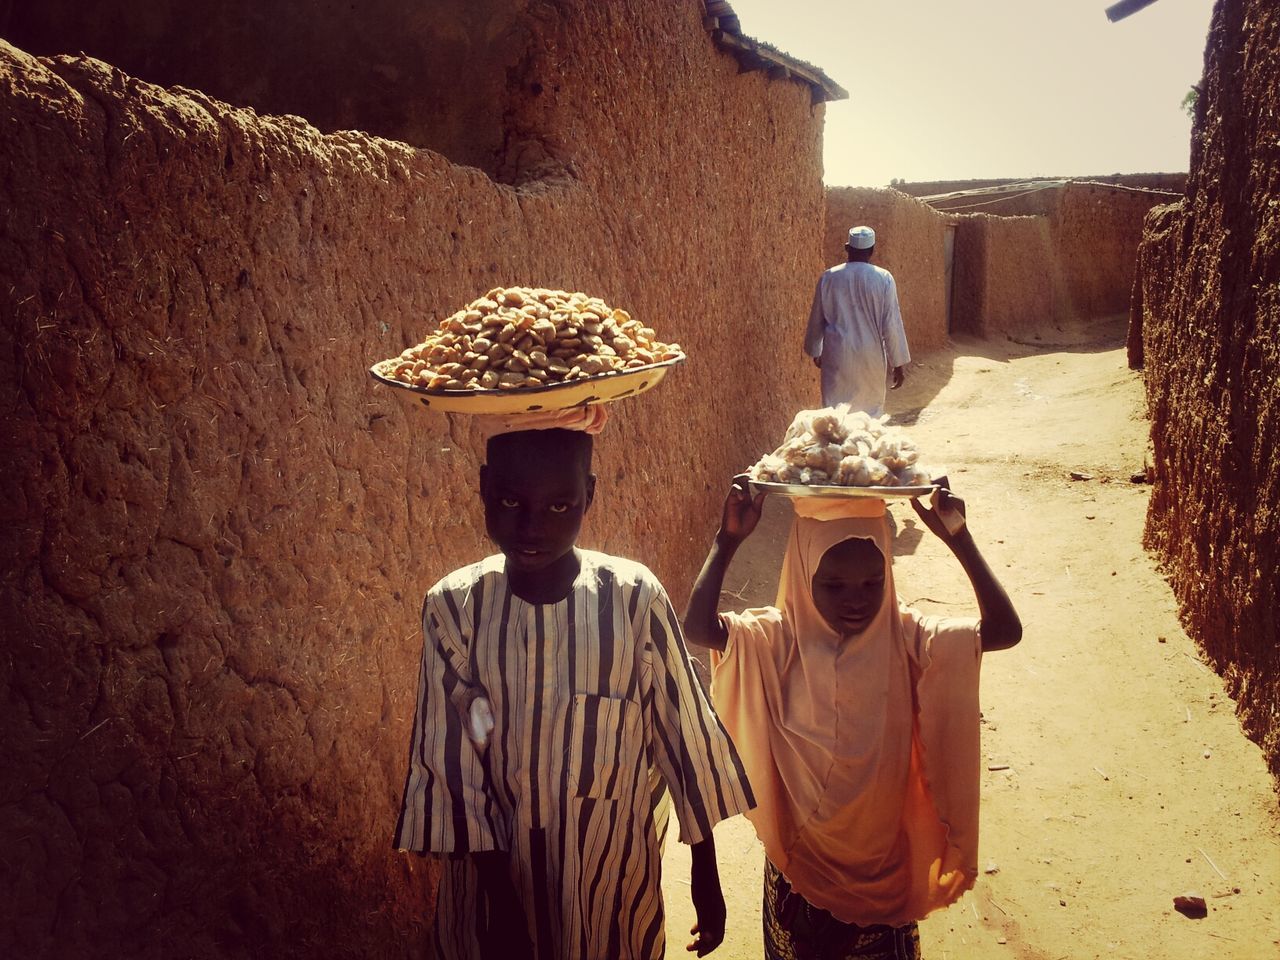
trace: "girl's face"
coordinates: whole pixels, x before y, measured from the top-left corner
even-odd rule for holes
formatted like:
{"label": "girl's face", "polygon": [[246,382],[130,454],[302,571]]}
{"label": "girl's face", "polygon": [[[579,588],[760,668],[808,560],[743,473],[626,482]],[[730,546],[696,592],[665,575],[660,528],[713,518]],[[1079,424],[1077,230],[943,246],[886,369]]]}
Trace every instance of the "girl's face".
{"label": "girl's face", "polygon": [[811,588],[815,607],[831,628],[843,636],[857,636],[868,627],[882,605],[885,591],[884,556],[872,540],[853,538],[834,545],[824,554],[812,579]]}

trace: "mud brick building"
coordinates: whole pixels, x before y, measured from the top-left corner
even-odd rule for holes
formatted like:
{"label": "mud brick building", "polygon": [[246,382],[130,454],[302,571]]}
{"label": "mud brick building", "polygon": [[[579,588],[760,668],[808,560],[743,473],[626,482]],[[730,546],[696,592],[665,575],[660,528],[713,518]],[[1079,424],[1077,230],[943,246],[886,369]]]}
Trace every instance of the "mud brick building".
{"label": "mud brick building", "polygon": [[897,184],[892,188],[828,187],[824,251],[828,264],[842,260],[845,231],[854,222],[869,222],[879,229],[876,262],[890,269],[898,280],[904,316],[913,349],[939,346],[955,333],[1019,338],[1063,321],[1092,319],[1127,313],[1135,281],[1137,255],[1147,211],[1181,196],[1186,178],[1181,173],[1035,181],[971,181]]}
{"label": "mud brick building", "polygon": [[1147,519],[1146,540],[1165,563],[1187,627],[1225,678],[1246,732],[1261,744],[1272,772],[1280,777],[1280,427],[1280,9],[1265,0],[1219,0],[1211,20],[1203,80],[1197,104],[1186,200],[1153,210],[1147,218],[1131,318],[1130,359],[1143,364],[1155,455],[1156,484]]}
{"label": "mud brick building", "polygon": [[741,36],[727,4],[658,0],[523,2],[407,3],[49,2],[0,5],[0,381],[6,400],[0,415],[3,691],[1,806],[0,954],[10,957],[411,957],[423,953],[433,881],[431,865],[390,851],[417,675],[419,599],[441,574],[487,552],[475,491],[482,446],[466,418],[410,417],[370,382],[367,366],[416,342],[446,314],[496,284],[583,288],[649,322],[691,357],[657,392],[620,404],[598,447],[599,495],[583,541],[648,562],[682,600],[730,476],[774,443],[796,409],[817,401],[817,383],[785,324],[802,321],[820,261],[822,103],[843,92],[815,70]]}

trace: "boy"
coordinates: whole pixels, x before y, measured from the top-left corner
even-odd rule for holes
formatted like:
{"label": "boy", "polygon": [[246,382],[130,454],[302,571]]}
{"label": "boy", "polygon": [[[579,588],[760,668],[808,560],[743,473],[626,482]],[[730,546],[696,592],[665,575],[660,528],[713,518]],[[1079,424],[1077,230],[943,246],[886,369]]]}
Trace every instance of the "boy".
{"label": "boy", "polygon": [[637,563],[574,547],[596,485],[591,467],[592,438],[585,433],[553,428],[500,434],[490,439],[480,481],[488,534],[502,553],[449,574],[428,592],[423,611],[424,650],[408,777],[395,841],[399,849],[450,855],[441,878],[434,937],[436,954],[443,957],[632,958],[655,960],[664,954],[664,922],[660,889],[660,779],[671,792],[685,842],[693,843],[692,894],[698,920],[693,950],[707,954],[723,939],[724,913],[710,828],[720,819],[745,811],[754,803],[739,759],[693,673],[675,613],[657,578]]}

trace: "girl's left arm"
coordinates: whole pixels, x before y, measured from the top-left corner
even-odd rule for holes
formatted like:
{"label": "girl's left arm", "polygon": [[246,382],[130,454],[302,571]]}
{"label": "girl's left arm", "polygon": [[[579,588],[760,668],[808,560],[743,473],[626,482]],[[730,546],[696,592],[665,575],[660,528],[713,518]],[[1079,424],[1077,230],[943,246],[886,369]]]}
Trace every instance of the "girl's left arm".
{"label": "girl's left arm", "polygon": [[948,491],[944,477],[941,488],[935,491],[931,499],[931,508],[922,507],[918,500],[912,500],[912,505],[925,524],[950,547],[968,576],[974,589],[980,610],[982,647],[984,652],[1007,649],[1016,645],[1022,637],[1021,621],[1006,592],[987,563],[968,529],[963,501]]}
{"label": "girl's left arm", "polygon": [[684,634],[688,643],[721,651],[726,649],[728,632],[717,611],[725,574],[739,545],[753,531],[761,516],[764,492],[752,497],[747,474],[742,474],[734,477],[724,505],[721,524],[709,553],[691,591],[683,620]]}

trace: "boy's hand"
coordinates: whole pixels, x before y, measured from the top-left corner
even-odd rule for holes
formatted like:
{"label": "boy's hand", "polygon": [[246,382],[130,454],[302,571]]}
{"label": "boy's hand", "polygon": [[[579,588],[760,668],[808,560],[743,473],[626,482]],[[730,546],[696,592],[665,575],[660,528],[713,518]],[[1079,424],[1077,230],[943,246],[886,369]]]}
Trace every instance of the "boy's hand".
{"label": "boy's hand", "polygon": [[686,950],[701,957],[715,950],[723,942],[726,920],[726,909],[715,861],[714,847],[710,848],[709,856],[694,856],[691,871],[691,894],[697,920],[690,932],[695,935],[695,940],[686,946]]}
{"label": "boy's hand", "polygon": [[472,700],[466,718],[468,736],[480,754],[484,754],[487,748],[490,733],[494,730],[495,723],[490,702],[487,698],[481,695],[476,695]]}
{"label": "boy's hand", "polygon": [[923,508],[918,499],[913,499],[911,503],[915,511],[930,530],[944,542],[949,543],[966,528],[965,505],[962,499],[953,495],[947,487],[948,479],[944,476],[934,481],[940,486],[933,493],[930,500],[931,509]]}
{"label": "boy's hand", "polygon": [[725,501],[718,538],[736,545],[742,542],[755,528],[761,516],[763,501],[766,494],[760,493],[753,498],[750,493],[749,476],[744,473],[734,477]]}

